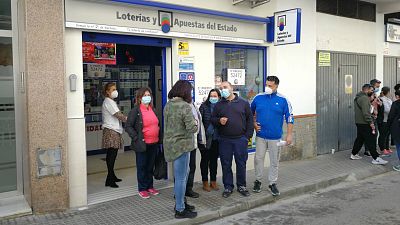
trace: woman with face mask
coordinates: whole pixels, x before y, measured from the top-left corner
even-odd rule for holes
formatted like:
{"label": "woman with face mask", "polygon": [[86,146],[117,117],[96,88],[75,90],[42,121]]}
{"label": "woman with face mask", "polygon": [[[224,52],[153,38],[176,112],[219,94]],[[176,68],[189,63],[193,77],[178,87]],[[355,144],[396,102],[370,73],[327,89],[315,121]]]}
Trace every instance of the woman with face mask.
{"label": "woman with face mask", "polygon": [[[202,121],[206,132],[206,145],[199,145],[199,149],[201,154],[201,160],[200,165],[203,184],[203,190],[210,192],[212,188],[214,190],[219,190],[216,181],[217,169],[218,155],[219,157],[218,148],[218,136],[217,131],[211,122],[211,116],[215,106],[219,101],[221,97],[220,91],[217,89],[212,89],[209,93],[207,100],[201,104],[199,110],[202,117]],[[210,174],[210,183],[208,183],[208,174]]]}
{"label": "woman with face mask", "polygon": [[105,186],[109,186],[113,188],[118,188],[119,186],[115,183],[123,180],[117,178],[114,172],[114,166],[117,155],[119,149],[123,147],[122,135],[123,131],[122,122],[126,122],[127,118],[119,109],[116,102],[114,101],[118,96],[118,92],[116,89],[116,83],[107,83],[104,87],[103,94],[105,97],[102,107],[103,131],[102,146],[106,151],[106,161],[108,172],[107,178],[106,179]]}
{"label": "woman with face mask", "polygon": [[145,87],[138,90],[136,94],[135,106],[128,115],[126,130],[132,140],[131,147],[136,152],[136,157],[137,175],[139,196],[145,199],[150,198],[150,195],[158,195],[159,193],[153,186],[153,171],[156,154],[159,148],[160,134],[160,121],[155,114],[152,102],[152,96],[150,88]]}

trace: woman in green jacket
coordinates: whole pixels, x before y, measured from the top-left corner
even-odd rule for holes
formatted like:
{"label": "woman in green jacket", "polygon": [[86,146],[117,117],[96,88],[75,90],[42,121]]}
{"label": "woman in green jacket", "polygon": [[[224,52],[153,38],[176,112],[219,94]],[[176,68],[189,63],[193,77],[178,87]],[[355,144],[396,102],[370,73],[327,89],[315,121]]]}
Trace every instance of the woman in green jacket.
{"label": "woman in green jacket", "polygon": [[179,80],[181,81],[176,82],[168,94],[168,98],[169,100],[164,109],[164,137],[163,142],[166,161],[173,162],[175,182],[174,187],[176,205],[175,206],[175,218],[193,218],[197,216],[197,212],[194,212],[194,207],[185,203],[184,198],[189,170],[189,165],[190,153],[195,147],[195,135],[198,131],[198,125],[193,115],[191,106],[192,98],[191,96],[192,88],[191,84],[187,81]]}

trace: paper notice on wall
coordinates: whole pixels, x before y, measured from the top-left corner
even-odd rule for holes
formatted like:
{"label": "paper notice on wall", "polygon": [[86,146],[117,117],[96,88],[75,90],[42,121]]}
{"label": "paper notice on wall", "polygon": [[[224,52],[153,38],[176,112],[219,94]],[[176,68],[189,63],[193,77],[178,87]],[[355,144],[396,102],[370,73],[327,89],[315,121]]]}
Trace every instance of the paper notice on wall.
{"label": "paper notice on wall", "polygon": [[194,70],[194,56],[182,56],[180,57],[179,58],[179,70]]}
{"label": "paper notice on wall", "polygon": [[178,55],[189,55],[189,45],[188,41],[179,41],[178,46]]}
{"label": "paper notice on wall", "polygon": [[352,94],[353,92],[353,87],[352,89],[353,83],[353,76],[351,75],[345,75],[345,93],[348,94]]}
{"label": "paper notice on wall", "polygon": [[331,66],[331,54],[328,52],[319,52],[318,57],[318,66],[322,67],[323,66]]}
{"label": "paper notice on wall", "polygon": [[196,99],[197,99],[196,103],[199,105],[203,102],[205,102],[211,89],[213,89],[212,87],[200,86],[201,87],[197,87]]}
{"label": "paper notice on wall", "polygon": [[92,78],[101,77],[105,77],[106,73],[105,71],[106,65],[102,64],[87,64],[87,73],[88,77]]}
{"label": "paper notice on wall", "polygon": [[228,69],[227,73],[228,75],[228,81],[233,85],[245,85],[245,77],[246,73],[245,69]]}

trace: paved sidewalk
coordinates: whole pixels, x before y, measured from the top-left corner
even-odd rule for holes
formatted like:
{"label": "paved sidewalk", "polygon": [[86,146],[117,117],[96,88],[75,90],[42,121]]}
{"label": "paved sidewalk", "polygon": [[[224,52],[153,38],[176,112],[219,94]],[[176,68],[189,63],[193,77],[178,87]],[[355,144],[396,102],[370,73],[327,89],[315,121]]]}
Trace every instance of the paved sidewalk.
{"label": "paved sidewalk", "polygon": [[[138,224],[142,225],[151,224],[196,224],[244,211],[258,206],[276,201],[280,198],[287,198],[313,191],[348,180],[359,180],[368,177],[384,173],[392,170],[391,162],[385,166],[371,165],[371,158],[365,158],[353,161],[349,159],[350,152],[346,151],[328,155],[319,156],[313,160],[285,162],[281,164],[280,171],[280,177],[278,183],[281,193],[281,197],[272,197],[268,189],[267,181],[262,181],[264,185],[262,193],[251,193],[251,197],[242,197],[236,190],[229,199],[222,198],[222,187],[220,191],[203,192],[199,183],[195,184],[195,190],[199,192],[201,196],[197,199],[189,199],[189,203],[195,205],[199,214],[197,218],[190,220],[186,219],[182,220],[178,220],[174,219],[174,213],[173,188],[168,188],[160,191],[160,195],[152,197],[151,199],[142,199],[138,196],[134,196],[90,206],[88,210],[49,214],[43,215],[33,215],[10,219],[1,220],[0,224],[28,224],[32,225],[41,224],[63,225],[76,224],[102,224],[106,225],[117,224]],[[247,175],[248,187],[251,190],[253,186],[254,178],[254,171],[248,171]],[[384,158],[395,162],[398,157],[393,153],[391,157]]]}

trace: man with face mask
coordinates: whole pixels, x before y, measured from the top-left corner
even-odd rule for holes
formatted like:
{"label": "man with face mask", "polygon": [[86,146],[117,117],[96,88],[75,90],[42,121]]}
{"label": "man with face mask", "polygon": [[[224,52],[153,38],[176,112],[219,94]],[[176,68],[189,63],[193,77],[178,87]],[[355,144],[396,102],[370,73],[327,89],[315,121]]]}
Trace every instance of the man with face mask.
{"label": "man with face mask", "polygon": [[[251,105],[252,112],[254,113],[254,125],[257,133],[256,144],[256,152],[254,160],[255,166],[255,172],[256,180],[254,184],[253,192],[261,193],[261,180],[263,176],[265,153],[269,151],[270,167],[268,173],[269,188],[273,196],[278,196],[280,193],[277,187],[278,169],[281,146],[293,144],[292,143],[293,124],[294,122],[291,105],[287,98],[277,92],[279,82],[279,78],[275,76],[268,76],[266,84],[265,93],[258,94],[254,99]],[[285,139],[281,140],[283,131],[282,130],[284,119],[286,120],[287,126],[287,134]]]}
{"label": "man with face mask", "polygon": [[370,84],[366,84],[362,86],[362,91],[357,94],[355,100],[354,98],[355,121],[357,128],[357,137],[354,143],[350,159],[357,160],[362,158],[358,154],[364,143],[366,148],[370,151],[372,158],[373,158],[372,163],[376,165],[383,165],[389,163],[378,156],[376,148],[376,130],[374,122],[373,115],[371,111],[371,107],[370,98],[374,93],[374,87]]}
{"label": "man with face mask", "polygon": [[248,145],[248,140],[253,136],[253,115],[251,111],[249,103],[245,100],[233,93],[232,84],[226,81],[220,84],[222,98],[220,102],[216,103],[211,119],[212,124],[217,128],[219,139],[219,151],[223,175],[223,180],[224,188],[223,197],[227,198],[231,195],[234,187],[233,182],[232,163],[233,155],[236,163],[236,179],[237,189],[239,193],[246,197],[250,195],[246,187],[246,164],[248,157],[247,147]]}

